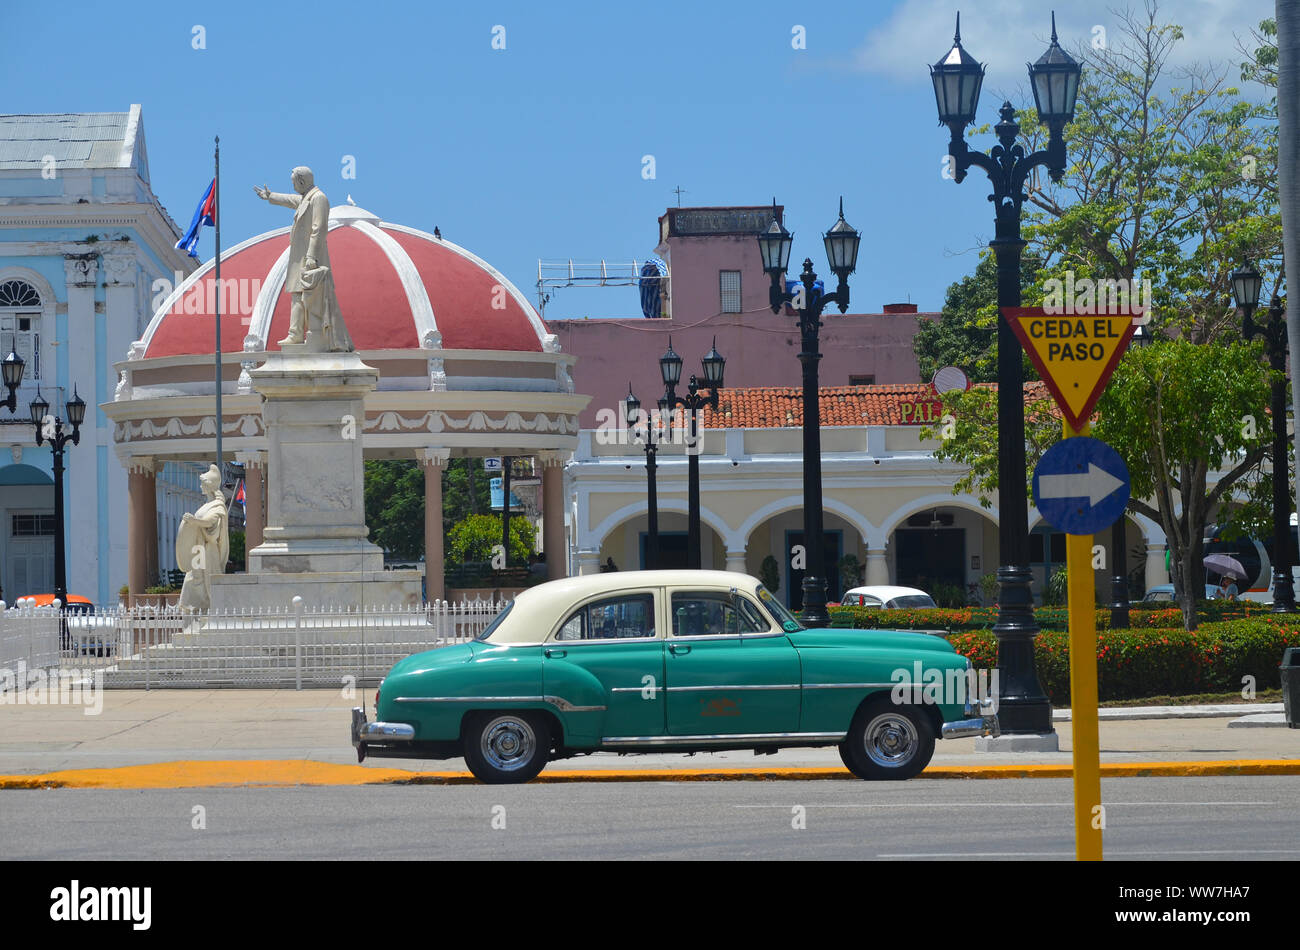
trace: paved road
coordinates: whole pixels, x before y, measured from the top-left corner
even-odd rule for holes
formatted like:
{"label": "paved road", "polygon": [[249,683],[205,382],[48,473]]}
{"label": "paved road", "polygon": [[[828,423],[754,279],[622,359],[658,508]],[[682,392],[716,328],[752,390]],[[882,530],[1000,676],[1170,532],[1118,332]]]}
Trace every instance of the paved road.
{"label": "paved road", "polygon": [[[159,791],[48,790],[0,792],[0,853],[10,859],[263,859],[699,859],[1069,859],[1074,856],[1070,781],[1045,779],[1028,781],[689,783],[488,787],[484,786],[163,790]],[[1300,780],[1289,777],[1111,779],[1102,783],[1107,812],[1106,850],[1108,858],[1204,861],[1300,859]],[[195,806],[202,807],[206,829],[193,829]],[[796,806],[803,808],[807,828],[795,830]]]}
{"label": "paved road", "polygon": [[[0,774],[19,774],[185,760],[304,759],[342,764],[356,761],[349,739],[350,707],[362,701],[337,690],[180,690],[104,691],[102,708],[91,716],[80,706],[0,704]],[[1300,731],[1285,729],[1228,729],[1231,716],[1221,718],[1102,722],[1100,729],[1102,762],[1207,761],[1300,758]],[[749,751],[697,755],[583,756],[554,763],[549,769],[713,767],[841,766],[837,751],[795,749],[757,758]],[[1059,721],[1060,753],[976,753],[974,739],[946,740],[936,744],[935,765],[1070,764],[1071,723]],[[463,769],[463,761],[434,762],[400,759],[369,759],[366,766],[412,770]],[[374,716],[373,691],[365,692],[370,716]]]}

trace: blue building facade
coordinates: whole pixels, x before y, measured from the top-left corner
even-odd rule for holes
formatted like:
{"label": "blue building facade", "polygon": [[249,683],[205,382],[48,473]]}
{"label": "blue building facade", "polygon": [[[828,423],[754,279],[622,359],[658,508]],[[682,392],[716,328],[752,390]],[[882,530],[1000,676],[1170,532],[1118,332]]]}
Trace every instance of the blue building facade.
{"label": "blue building facade", "polygon": [[[89,404],[78,443],[65,451],[64,499],[68,589],[100,603],[116,603],[118,589],[127,582],[127,471],[113,454],[113,427],[98,405],[112,401],[119,380],[114,368],[148,324],[155,295],[191,274],[196,264],[173,247],[181,232],[151,190],[141,108],[134,104],[128,112],[0,115],[0,350],[15,352],[26,362],[15,413],[0,407],[0,596],[9,601],[23,595],[54,590],[54,491],[51,447],[36,445],[28,407],[39,391],[53,413],[66,420],[65,403],[76,393]],[[169,463],[168,471],[160,467],[160,510],[201,502],[194,474],[186,463]],[[159,551],[171,550],[159,521]]]}

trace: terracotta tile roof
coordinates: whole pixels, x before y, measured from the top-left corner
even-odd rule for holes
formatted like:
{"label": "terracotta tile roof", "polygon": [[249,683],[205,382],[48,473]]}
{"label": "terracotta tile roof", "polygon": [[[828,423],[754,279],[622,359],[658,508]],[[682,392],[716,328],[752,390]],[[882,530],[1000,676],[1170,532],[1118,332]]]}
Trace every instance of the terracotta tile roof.
{"label": "terracotta tile roof", "polygon": [[[930,383],[906,383],[824,387],[820,388],[821,426],[904,425],[903,405],[934,399]],[[706,409],[701,413],[701,424],[706,428],[742,428],[801,427],[803,423],[801,387],[756,387],[752,388],[725,389],[721,392],[718,411]],[[1050,398],[1045,385],[1040,381],[1025,384],[1025,399]],[[996,384],[976,384],[980,386],[996,389]]]}

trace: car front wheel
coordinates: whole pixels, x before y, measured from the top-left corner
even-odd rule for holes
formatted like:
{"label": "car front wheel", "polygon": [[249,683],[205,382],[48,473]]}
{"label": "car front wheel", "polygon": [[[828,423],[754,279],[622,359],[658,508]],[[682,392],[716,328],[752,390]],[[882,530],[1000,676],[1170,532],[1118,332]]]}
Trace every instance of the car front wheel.
{"label": "car front wheel", "polygon": [[933,728],[927,716],[914,706],[874,704],[863,707],[856,714],[845,739],[839,747],[842,760],[852,773],[865,780],[904,780],[919,774],[929,763],[934,751],[935,737]]}
{"label": "car front wheel", "polygon": [[473,715],[466,723],[464,734],[465,761],[472,774],[485,784],[515,784],[530,781],[542,771],[549,758],[550,736],[546,721],[540,716],[532,713],[490,712]]}

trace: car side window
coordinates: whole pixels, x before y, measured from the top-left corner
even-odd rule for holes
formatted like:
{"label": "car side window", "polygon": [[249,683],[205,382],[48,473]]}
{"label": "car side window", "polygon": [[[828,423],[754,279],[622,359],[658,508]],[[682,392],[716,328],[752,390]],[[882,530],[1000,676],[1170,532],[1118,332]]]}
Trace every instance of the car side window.
{"label": "car side window", "polygon": [[696,636],[768,633],[769,626],[755,606],[743,597],[717,592],[675,592],[672,596],[671,607],[673,623],[673,636]]}
{"label": "car side window", "polygon": [[860,595],[860,605],[868,607],[881,607],[881,602],[879,599],[866,595]]}
{"label": "car side window", "polygon": [[647,592],[599,600],[583,605],[567,618],[555,635],[555,640],[596,640],[655,637],[653,596]]}

